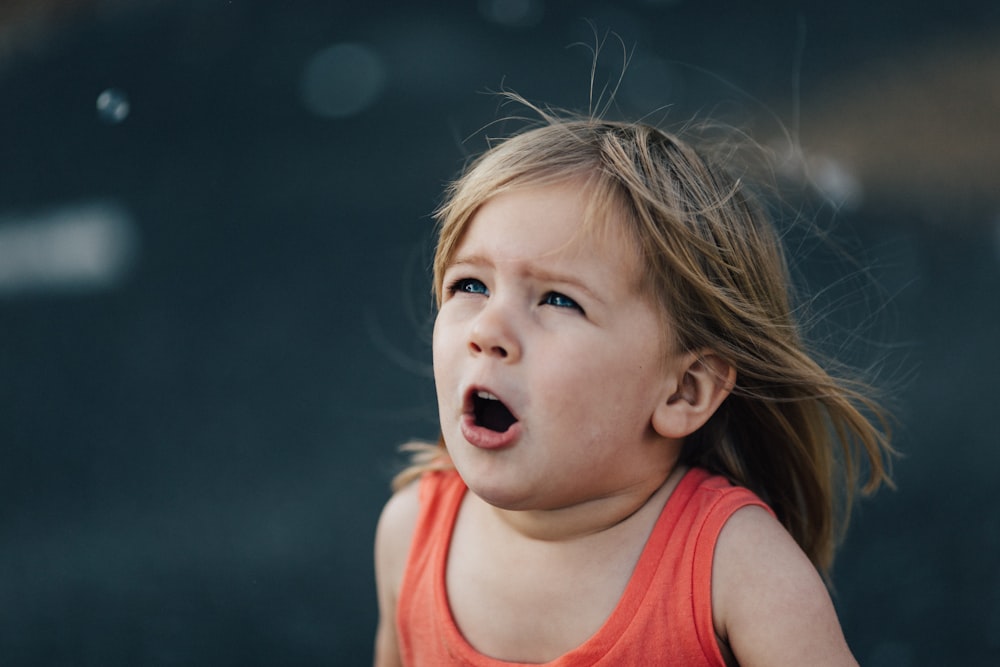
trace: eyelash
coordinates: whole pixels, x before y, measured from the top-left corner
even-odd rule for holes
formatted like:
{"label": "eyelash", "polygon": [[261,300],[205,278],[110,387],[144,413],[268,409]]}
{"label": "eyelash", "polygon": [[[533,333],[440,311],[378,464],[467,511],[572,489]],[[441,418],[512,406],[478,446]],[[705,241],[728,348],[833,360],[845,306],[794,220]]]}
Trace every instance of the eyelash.
{"label": "eyelash", "polygon": [[[482,281],[472,278],[459,278],[450,283],[447,290],[449,294],[455,294],[460,292],[472,294],[484,293],[488,294],[489,292]],[[474,292],[469,290],[468,287],[473,284],[479,284],[482,288],[483,292]]]}
{"label": "eyelash", "polygon": [[[584,312],[583,308],[573,299],[563,294],[556,292],[548,292],[545,296],[542,303],[556,307],[576,310],[583,314]],[[561,306],[551,302],[554,300],[566,301]]]}
{"label": "eyelash", "polygon": [[[447,290],[448,294],[453,295],[460,293],[489,295],[489,290],[480,280],[473,278],[460,278],[449,283]],[[542,305],[550,305],[557,308],[575,310],[585,315],[584,309],[573,299],[559,292],[551,291],[545,294],[541,302]],[[468,289],[474,285],[478,285],[481,289],[475,291]]]}

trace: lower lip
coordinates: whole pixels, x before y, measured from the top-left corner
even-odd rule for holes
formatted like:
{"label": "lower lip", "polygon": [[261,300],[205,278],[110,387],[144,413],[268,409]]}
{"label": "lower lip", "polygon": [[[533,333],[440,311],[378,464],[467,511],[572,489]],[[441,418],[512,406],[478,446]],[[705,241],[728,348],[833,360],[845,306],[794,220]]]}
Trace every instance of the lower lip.
{"label": "lower lip", "polygon": [[464,415],[461,422],[461,429],[463,437],[471,444],[477,448],[490,450],[503,448],[512,445],[519,437],[521,429],[520,424],[515,422],[505,432],[498,432],[476,425],[474,415]]}

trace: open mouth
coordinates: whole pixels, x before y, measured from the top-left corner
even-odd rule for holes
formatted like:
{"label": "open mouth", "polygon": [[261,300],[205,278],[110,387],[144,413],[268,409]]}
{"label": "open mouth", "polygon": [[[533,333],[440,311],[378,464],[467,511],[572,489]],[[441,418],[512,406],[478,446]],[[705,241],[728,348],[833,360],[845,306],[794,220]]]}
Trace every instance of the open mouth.
{"label": "open mouth", "polygon": [[517,420],[506,406],[494,395],[485,391],[476,391],[472,397],[473,412],[476,425],[498,433],[506,432]]}

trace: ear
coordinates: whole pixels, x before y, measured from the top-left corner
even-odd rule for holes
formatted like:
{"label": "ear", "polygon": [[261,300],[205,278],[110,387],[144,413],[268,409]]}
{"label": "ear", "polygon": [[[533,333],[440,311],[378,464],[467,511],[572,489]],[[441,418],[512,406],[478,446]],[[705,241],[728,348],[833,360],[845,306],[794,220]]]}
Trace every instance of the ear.
{"label": "ear", "polygon": [[658,434],[666,438],[680,439],[689,435],[706,423],[733,389],[736,379],[736,370],[731,364],[710,350],[702,350],[685,354],[676,360],[669,378],[668,397],[657,406],[652,418],[652,425]]}

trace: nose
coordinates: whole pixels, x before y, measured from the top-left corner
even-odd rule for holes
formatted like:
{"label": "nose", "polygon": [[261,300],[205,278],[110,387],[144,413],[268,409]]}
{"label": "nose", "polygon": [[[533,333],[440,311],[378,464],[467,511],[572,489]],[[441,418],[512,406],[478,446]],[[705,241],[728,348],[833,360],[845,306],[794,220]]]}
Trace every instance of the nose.
{"label": "nose", "polygon": [[470,351],[474,356],[487,355],[509,362],[515,361],[521,356],[521,345],[517,332],[514,314],[495,298],[489,301],[477,315],[470,330],[468,343]]}

